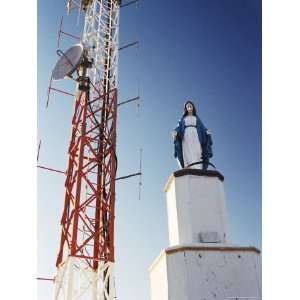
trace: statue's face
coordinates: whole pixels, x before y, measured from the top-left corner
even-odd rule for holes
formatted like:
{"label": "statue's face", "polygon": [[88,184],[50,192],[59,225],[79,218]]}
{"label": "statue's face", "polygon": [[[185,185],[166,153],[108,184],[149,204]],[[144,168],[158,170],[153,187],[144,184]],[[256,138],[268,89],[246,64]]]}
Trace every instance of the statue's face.
{"label": "statue's face", "polygon": [[193,111],[193,105],[191,103],[187,103],[186,106],[186,110],[189,112],[187,113],[192,113]]}

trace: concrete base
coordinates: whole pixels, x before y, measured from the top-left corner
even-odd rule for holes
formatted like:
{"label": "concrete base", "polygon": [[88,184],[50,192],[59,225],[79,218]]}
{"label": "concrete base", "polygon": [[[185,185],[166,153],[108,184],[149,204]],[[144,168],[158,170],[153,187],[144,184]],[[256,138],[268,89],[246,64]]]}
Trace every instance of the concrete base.
{"label": "concrete base", "polygon": [[259,250],[253,247],[239,247],[222,244],[192,244],[172,247],[165,249],[154,262],[150,268],[151,300],[227,300],[225,299],[245,300],[249,299],[256,300],[261,299],[261,260]]}
{"label": "concrete base", "polygon": [[183,169],[173,173],[169,178],[165,188],[167,203],[169,237],[170,245],[173,246],[189,243],[224,243],[228,241],[228,230],[224,188],[223,183],[224,178],[218,171],[204,171],[192,169]]}

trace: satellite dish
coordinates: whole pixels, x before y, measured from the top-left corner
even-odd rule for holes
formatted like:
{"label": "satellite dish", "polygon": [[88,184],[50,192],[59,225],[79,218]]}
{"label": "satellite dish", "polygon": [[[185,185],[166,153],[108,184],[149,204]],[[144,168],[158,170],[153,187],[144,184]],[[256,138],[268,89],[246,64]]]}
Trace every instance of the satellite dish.
{"label": "satellite dish", "polygon": [[52,72],[52,79],[55,80],[59,80],[71,75],[77,68],[81,63],[82,62],[84,49],[82,44],[76,44],[71,47],[65,52],[58,50],[58,54],[62,57],[58,60]]}

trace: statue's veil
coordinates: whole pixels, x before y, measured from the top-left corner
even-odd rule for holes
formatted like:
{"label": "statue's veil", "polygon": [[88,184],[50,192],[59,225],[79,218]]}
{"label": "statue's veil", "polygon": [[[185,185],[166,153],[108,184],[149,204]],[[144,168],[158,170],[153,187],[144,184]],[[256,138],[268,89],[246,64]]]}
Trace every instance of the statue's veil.
{"label": "statue's veil", "polygon": [[186,106],[188,103],[192,104],[193,108],[193,115],[196,116],[197,116],[197,114],[195,106],[193,102],[189,100],[187,101],[186,101],[184,105],[184,109],[182,118],[184,118],[188,113],[186,107]]}

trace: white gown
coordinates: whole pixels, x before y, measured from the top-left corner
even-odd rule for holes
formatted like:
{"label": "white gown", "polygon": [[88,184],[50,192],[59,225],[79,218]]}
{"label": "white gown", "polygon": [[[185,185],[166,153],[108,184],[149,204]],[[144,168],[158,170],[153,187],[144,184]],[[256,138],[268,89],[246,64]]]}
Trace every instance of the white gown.
{"label": "white gown", "polygon": [[[182,143],[182,151],[183,155],[184,165],[186,167],[191,164],[197,162],[201,160],[202,152],[202,150],[197,131],[196,127],[186,127],[184,133],[184,135]],[[191,125],[196,126],[196,117],[194,116],[186,116],[184,120],[186,126],[187,126]],[[188,168],[195,168],[199,169],[200,165],[201,164],[197,164],[190,167]]]}

